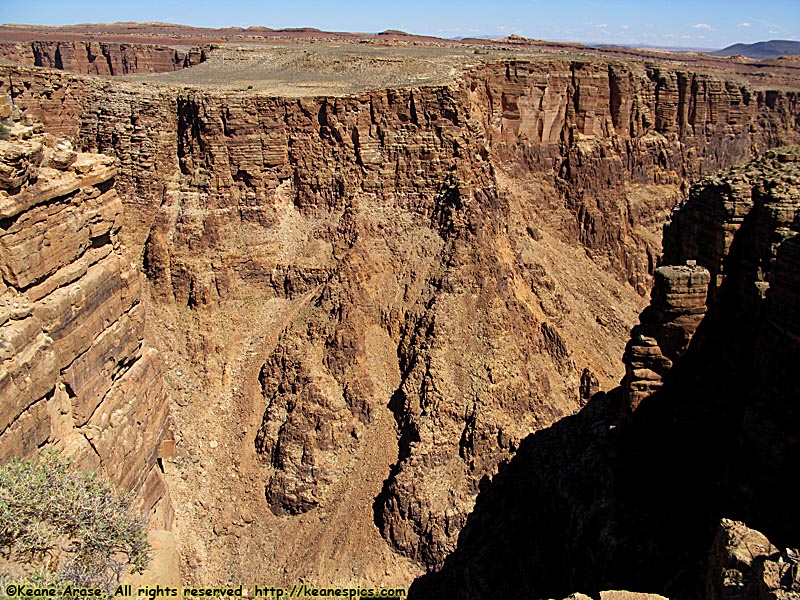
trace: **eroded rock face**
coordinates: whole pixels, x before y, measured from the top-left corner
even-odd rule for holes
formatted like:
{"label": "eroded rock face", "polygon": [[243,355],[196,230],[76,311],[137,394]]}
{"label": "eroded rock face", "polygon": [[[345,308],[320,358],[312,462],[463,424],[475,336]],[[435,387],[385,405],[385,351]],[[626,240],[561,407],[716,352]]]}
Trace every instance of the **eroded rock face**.
{"label": "eroded rock face", "polygon": [[[576,589],[598,595],[602,589],[650,590],[672,598],[797,598],[797,559],[794,551],[778,552],[776,547],[795,548],[800,542],[800,523],[793,498],[794,475],[800,466],[800,426],[793,368],[800,349],[797,304],[800,245],[800,188],[796,147],[769,152],[746,165],[721,172],[694,185],[687,202],[678,208],[665,232],[665,261],[672,263],[656,270],[653,293],[625,353],[626,375],[621,388],[594,396],[581,411],[525,438],[508,464],[490,481],[485,482],[460,534],[456,550],[445,559],[443,568],[416,580],[409,596],[417,598],[466,598],[492,593],[558,597]],[[735,513],[769,536],[747,529],[743,524],[720,519]]]}
{"label": "eroded rock face", "polygon": [[663,377],[672,367],[674,362],[686,352],[693,336],[707,311],[706,300],[710,276],[707,269],[696,265],[696,261],[688,261],[688,265],[659,267],[655,272],[650,304],[640,316],[640,324],[632,330],[623,360],[626,367],[626,374],[622,384],[624,391],[627,411],[633,412],[642,400],[652,394],[663,385]]}
{"label": "eroded rock face", "polygon": [[58,448],[74,458],[79,467],[95,469],[119,486],[139,492],[145,510],[153,515],[152,527],[169,528],[173,516],[168,491],[155,463],[168,423],[168,408],[157,352],[143,344],[143,315],[140,271],[123,258],[118,239],[123,206],[113,186],[118,166],[112,157],[74,152],[69,142],[38,133],[16,122],[10,129],[10,139],[0,143],[0,224],[0,460],[33,456],[42,447]]}
{"label": "eroded rock face", "polygon": [[207,53],[211,51],[212,46],[194,47],[187,51],[158,45],[117,43],[113,42],[43,41],[33,41],[19,44],[0,43],[0,56],[22,65],[51,68],[82,74],[117,76],[136,73],[159,73],[172,71],[201,63],[206,59]]}
{"label": "eroded rock face", "polygon": [[469,85],[475,113],[481,116],[493,151],[500,164],[511,165],[514,172],[554,172],[560,193],[575,217],[565,233],[588,248],[598,262],[607,261],[644,295],[650,288],[649,276],[660,253],[660,228],[677,200],[698,177],[749,159],[752,152],[760,152],[779,143],[797,143],[798,98],[796,94],[760,91],[711,75],[635,63],[542,60],[493,64],[478,68]]}
{"label": "eroded rock face", "polygon": [[[247,435],[258,453],[269,507],[278,514],[325,510],[382,414],[390,409],[395,428],[381,442],[396,447],[396,460],[374,505],[375,520],[392,546],[435,569],[451,550],[479,492],[479,482],[516,453],[521,440],[578,407],[583,368],[602,362],[596,341],[610,334],[626,340],[628,327],[574,298],[547,273],[561,262],[545,255],[554,237],[587,250],[596,262],[644,291],[661,249],[657,232],[686,181],[796,135],[796,96],[791,92],[760,93],[711,76],[609,62],[551,60],[482,65],[448,86],[376,91],[338,98],[277,98],[243,92],[99,83],[89,78],[21,69],[5,69],[0,86],[11,86],[16,102],[45,119],[47,128],[72,135],[82,147],[112,152],[120,161],[120,182],[132,224],[124,234],[134,256],[142,256],[157,306],[174,311],[201,333],[185,342],[187,361],[220,388],[231,384],[229,371],[213,374],[225,338],[213,315],[220,312],[290,306],[255,373],[260,372],[260,427]],[[599,331],[587,345],[575,331],[585,324]],[[521,191],[512,187],[510,173],[531,185]],[[573,268],[560,279],[580,280],[582,273]],[[562,223],[547,222],[551,215],[567,213]]]}

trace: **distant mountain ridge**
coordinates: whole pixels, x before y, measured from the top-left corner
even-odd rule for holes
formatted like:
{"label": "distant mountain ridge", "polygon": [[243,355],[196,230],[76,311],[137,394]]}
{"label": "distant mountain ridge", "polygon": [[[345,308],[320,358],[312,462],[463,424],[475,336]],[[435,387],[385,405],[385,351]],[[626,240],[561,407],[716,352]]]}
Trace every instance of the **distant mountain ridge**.
{"label": "distant mountain ridge", "polygon": [[775,58],[787,55],[800,55],[800,41],[784,40],[769,40],[771,41],[758,42],[751,44],[735,44],[723,49],[709,53],[715,56],[725,56],[740,55],[759,60],[764,59]]}

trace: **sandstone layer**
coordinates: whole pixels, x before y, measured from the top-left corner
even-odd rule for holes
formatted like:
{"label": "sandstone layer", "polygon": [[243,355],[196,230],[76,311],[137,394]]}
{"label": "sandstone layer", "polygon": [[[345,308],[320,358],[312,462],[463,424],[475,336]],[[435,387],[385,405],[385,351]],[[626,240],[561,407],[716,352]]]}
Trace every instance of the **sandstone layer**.
{"label": "sandstone layer", "polygon": [[[119,236],[123,211],[122,203],[113,186],[118,164],[109,156],[73,152],[71,143],[40,132],[41,128],[5,120],[8,141],[0,141],[0,399],[0,458],[33,457],[40,448],[55,448],[72,457],[79,468],[93,469],[123,488],[137,492],[154,528],[169,529],[173,516],[169,493],[156,461],[168,427],[169,407],[157,352],[145,343],[140,270],[123,257]],[[11,117],[14,109],[5,103],[0,109]]]}

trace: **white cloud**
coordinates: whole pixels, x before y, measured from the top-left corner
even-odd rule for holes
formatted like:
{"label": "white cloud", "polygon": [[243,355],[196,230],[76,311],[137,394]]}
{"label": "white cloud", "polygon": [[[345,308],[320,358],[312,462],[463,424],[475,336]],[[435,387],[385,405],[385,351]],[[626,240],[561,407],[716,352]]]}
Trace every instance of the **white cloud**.
{"label": "white cloud", "polygon": [[693,28],[698,29],[708,30],[712,30],[714,28],[710,25],[705,23],[699,23],[692,26]]}
{"label": "white cloud", "polygon": [[630,29],[630,26],[626,24],[627,25],[623,25],[620,27],[624,30],[626,30]]}
{"label": "white cloud", "polygon": [[601,28],[607,28],[609,25],[606,23],[601,23],[603,24],[599,24],[595,25],[596,27]]}
{"label": "white cloud", "polygon": [[748,22],[743,22],[738,25],[740,27],[750,27],[751,24]]}

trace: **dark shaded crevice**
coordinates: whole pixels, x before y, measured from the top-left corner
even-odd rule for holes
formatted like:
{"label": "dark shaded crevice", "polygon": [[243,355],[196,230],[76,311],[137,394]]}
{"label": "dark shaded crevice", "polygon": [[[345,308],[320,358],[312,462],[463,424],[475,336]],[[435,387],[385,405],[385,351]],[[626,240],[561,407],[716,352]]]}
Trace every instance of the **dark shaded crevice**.
{"label": "dark shaded crevice", "polygon": [[61,46],[57,44],[55,54],[55,68],[57,69],[64,70],[64,66],[61,51]]}
{"label": "dark shaded crevice", "polygon": [[109,73],[114,76],[119,74],[115,72],[111,52],[108,44],[103,44],[101,47],[104,58],[106,62]]}
{"label": "dark shaded crevice", "polygon": [[101,455],[89,436],[88,436],[86,432],[81,432],[84,438],[87,442],[88,443],[92,450],[98,458],[98,461],[101,457]]}

